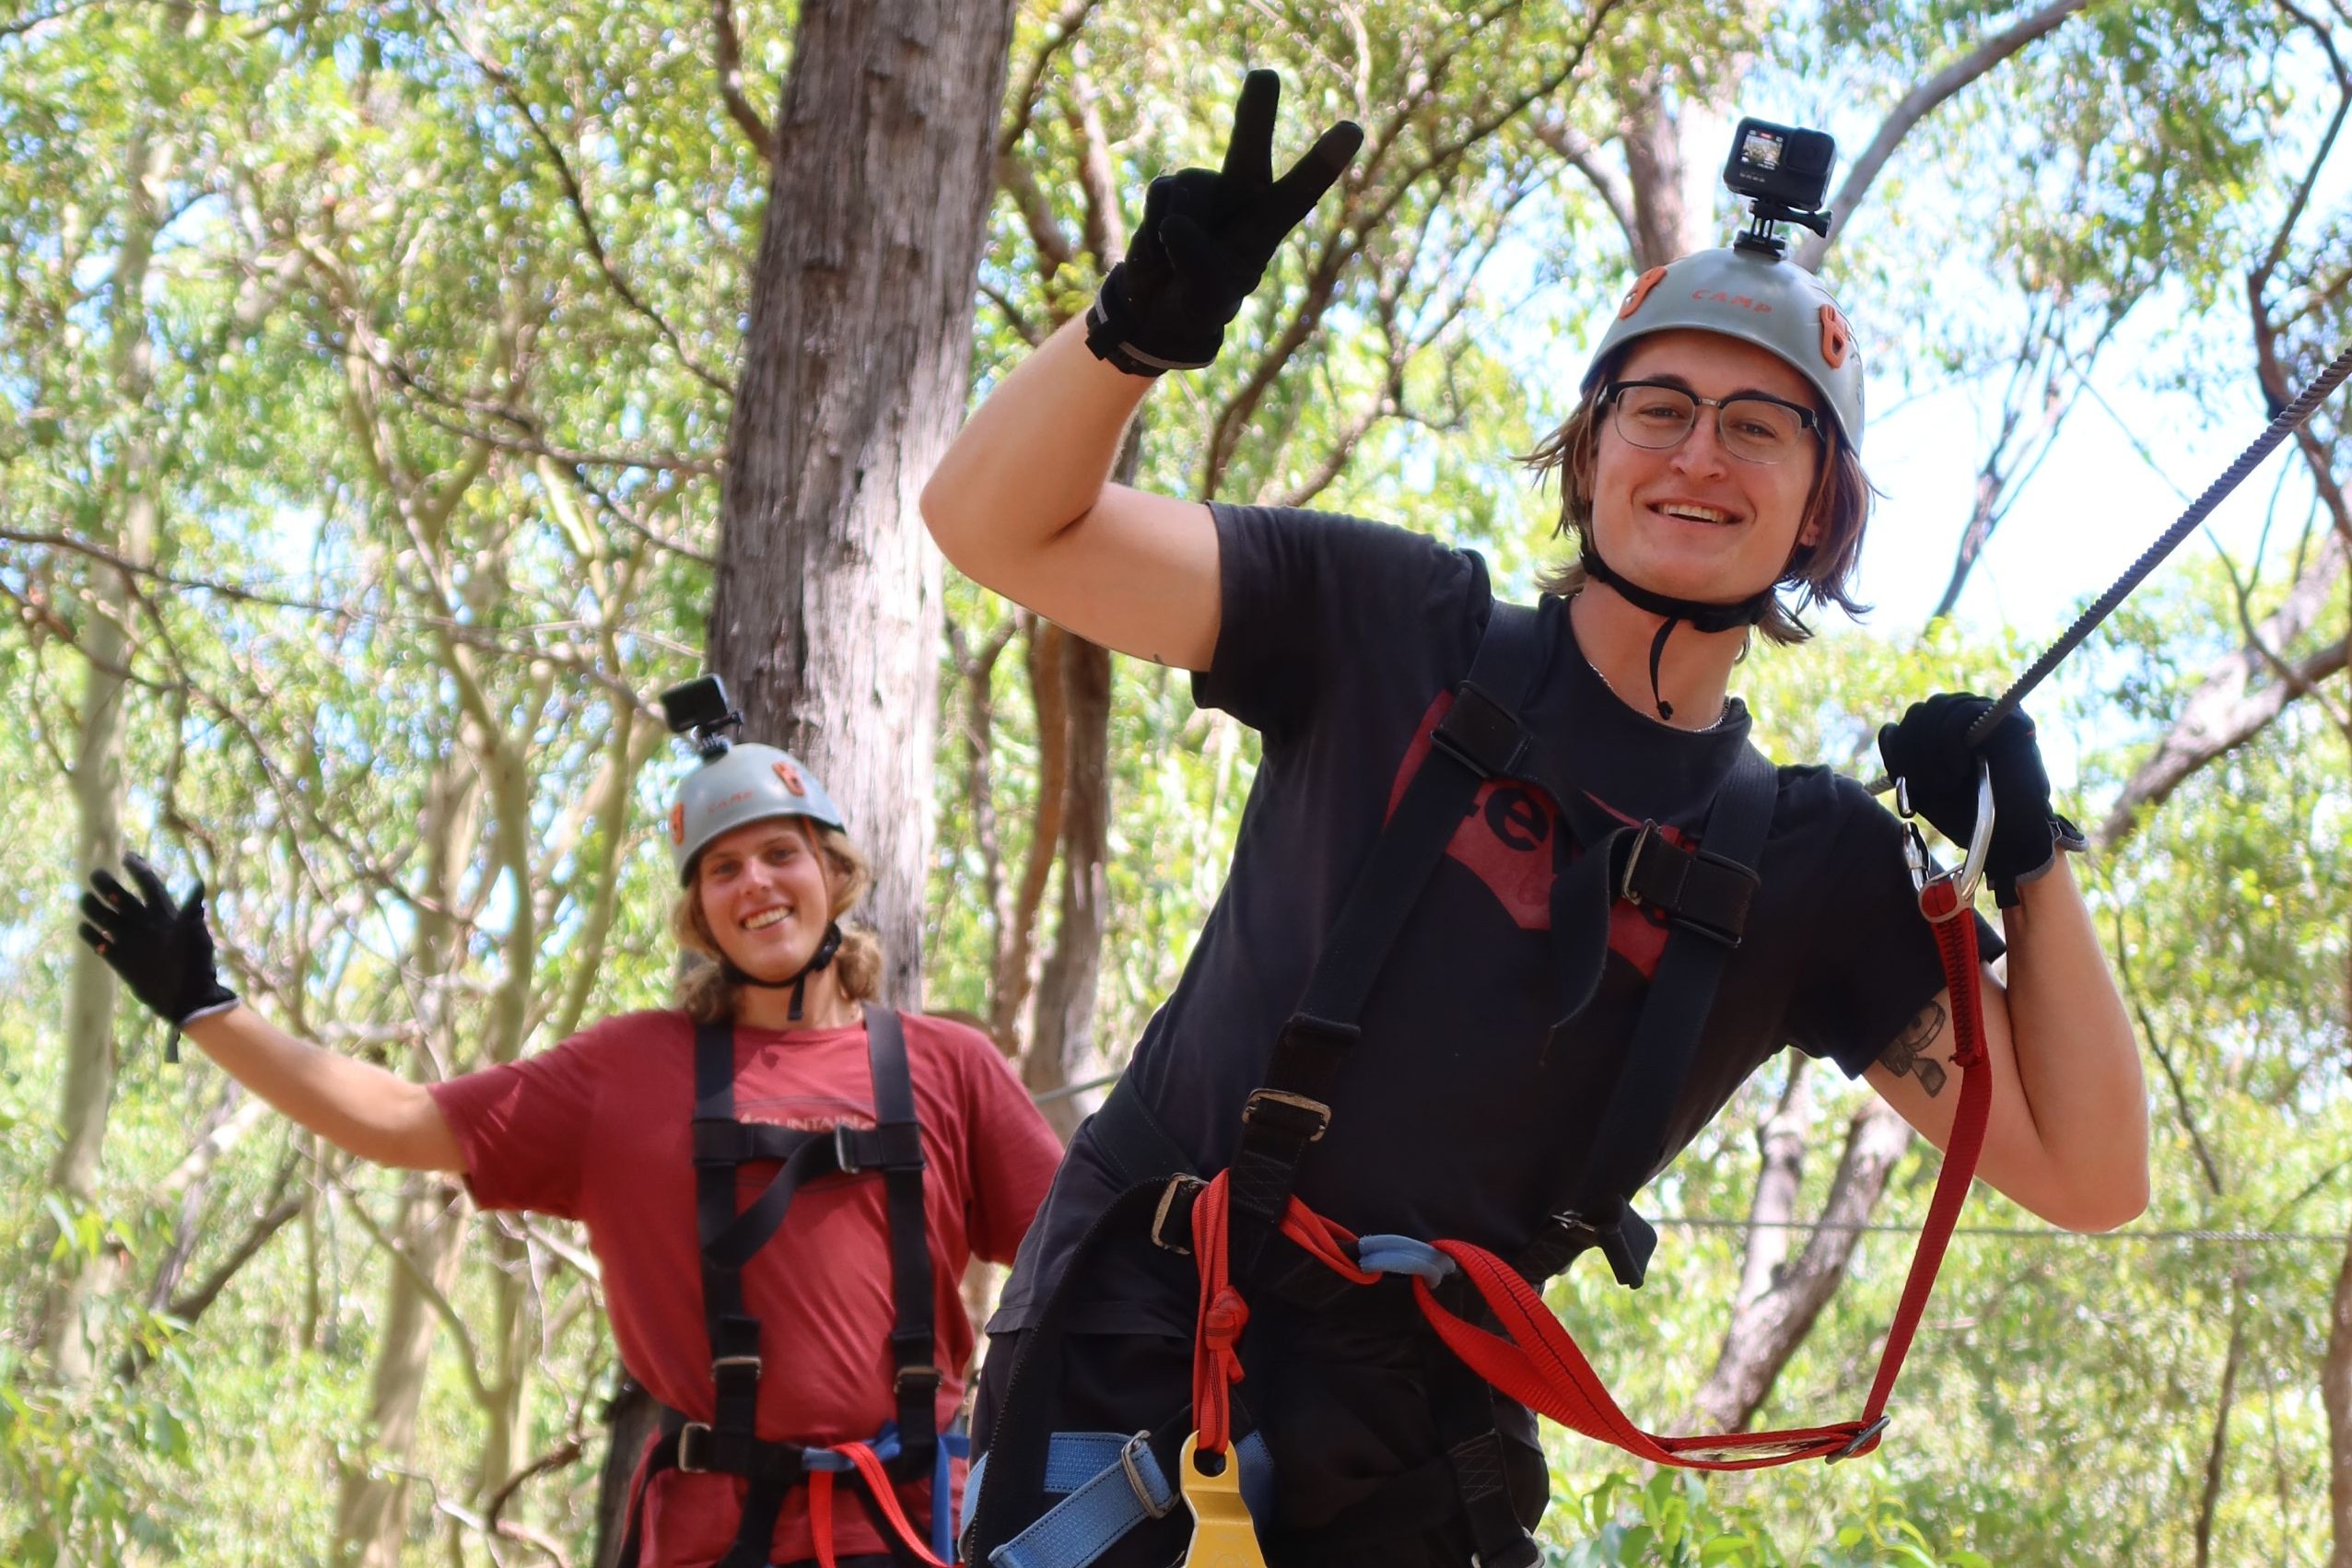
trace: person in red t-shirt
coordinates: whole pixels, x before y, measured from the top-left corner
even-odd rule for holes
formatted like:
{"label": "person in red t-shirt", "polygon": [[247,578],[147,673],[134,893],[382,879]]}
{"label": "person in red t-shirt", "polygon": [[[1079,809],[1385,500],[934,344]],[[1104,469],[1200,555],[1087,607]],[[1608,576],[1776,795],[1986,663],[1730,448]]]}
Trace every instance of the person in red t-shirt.
{"label": "person in red t-shirt", "polygon": [[[600,1263],[621,1363],[669,1412],[639,1473],[632,1518],[642,1568],[837,1562],[846,1568],[883,1568],[935,1535],[931,1476],[963,1469],[897,1449],[897,1425],[952,1428],[975,1338],[957,1287],[971,1257],[1010,1262],[1046,1191],[1061,1150],[1001,1056],[980,1032],[942,1019],[864,1011],[882,967],[874,937],[837,924],[866,891],[870,876],[823,787],[789,755],[760,745],[731,747],[708,729],[696,732],[705,763],[683,785],[669,825],[681,885],[672,927],[689,954],[676,1009],[612,1017],[535,1056],[426,1086],[296,1039],[241,1004],[218,980],[199,887],[181,903],[137,855],[124,860],[136,892],[101,869],[92,874],[81,933],[139,997],[259,1096],[356,1156],[393,1166],[461,1172],[482,1208],[525,1209],[581,1222]],[[786,1200],[779,1227],[752,1247],[717,1288],[741,1291],[734,1322],[706,1320],[711,1263],[697,1220],[723,1227],[778,1186]],[[889,1464],[840,1475],[914,1522],[903,1545],[892,1542],[872,1505],[831,1515],[833,1451],[861,1443]],[[923,1245],[904,1272],[930,1285],[910,1303],[894,1296],[893,1194],[913,1197],[919,1180]],[[696,1163],[698,1118],[729,1124],[739,1164],[718,1167],[715,1219]],[[791,1459],[770,1530],[758,1530],[757,1489],[742,1471]],[[728,1449],[718,1378],[730,1377],[757,1441]],[[714,1105],[697,1077],[697,1044],[714,1040],[732,1094]],[[928,1296],[929,1355],[903,1364],[893,1341]],[[919,1139],[894,1141],[887,1082],[895,1077]],[[739,1352],[728,1369],[714,1328]],[[883,1165],[915,1176],[893,1187]]]}

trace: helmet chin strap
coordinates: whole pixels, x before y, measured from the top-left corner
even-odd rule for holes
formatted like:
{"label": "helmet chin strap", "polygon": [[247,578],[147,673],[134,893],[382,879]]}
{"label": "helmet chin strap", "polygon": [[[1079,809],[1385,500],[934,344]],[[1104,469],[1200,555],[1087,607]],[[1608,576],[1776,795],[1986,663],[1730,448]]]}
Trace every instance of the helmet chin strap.
{"label": "helmet chin strap", "polygon": [[788,1016],[791,1022],[802,1020],[806,982],[809,976],[828,967],[842,943],[843,937],[837,923],[829,923],[823,940],[808,962],[792,976],[778,981],[762,980],[751,975],[722,955],[720,962],[722,970],[732,984],[766,989],[779,989],[789,987],[792,992]]}
{"label": "helmet chin strap", "polygon": [[1660,720],[1671,720],[1674,708],[1662,696],[1659,680],[1663,649],[1677,625],[1686,622],[1701,632],[1718,632],[1758,624],[1773,603],[1774,587],[1769,587],[1746,600],[1729,604],[1712,603],[1660,594],[1632,582],[1608,565],[1587,540],[1583,545],[1580,564],[1586,576],[1608,586],[1638,608],[1665,617],[1650,647],[1648,666],[1654,702]]}

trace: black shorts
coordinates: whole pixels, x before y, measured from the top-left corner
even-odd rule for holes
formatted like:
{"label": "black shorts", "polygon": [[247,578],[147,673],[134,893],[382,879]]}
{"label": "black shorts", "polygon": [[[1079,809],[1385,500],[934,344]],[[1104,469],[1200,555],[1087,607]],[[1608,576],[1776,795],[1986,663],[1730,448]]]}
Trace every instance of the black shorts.
{"label": "black shorts", "polygon": [[[1276,1299],[1254,1300],[1241,1351],[1247,1375],[1235,1390],[1266,1439],[1276,1476],[1273,1517],[1258,1521],[1270,1568],[1327,1563],[1355,1568],[1432,1568],[1469,1563],[1471,1541],[1461,1514],[1366,1535],[1349,1521],[1409,1473],[1443,1469],[1443,1454],[1430,1394],[1432,1370],[1449,1355],[1427,1328],[1401,1280],[1349,1293],[1335,1305],[1310,1314]],[[1056,1430],[1135,1433],[1167,1427],[1189,1401],[1192,1351],[1188,1337],[1163,1333],[1071,1333],[1063,1341]],[[1497,1395],[1492,1398],[1514,1512],[1532,1530],[1548,1503],[1549,1474],[1526,1409]],[[1190,1535],[1191,1516],[1182,1509],[1132,1530],[1099,1561],[1099,1568],[1166,1568],[1181,1559]],[[1024,1335],[995,1336],[977,1388],[974,1427],[977,1444],[990,1433]],[[1159,1459],[1174,1475],[1184,1422]]]}

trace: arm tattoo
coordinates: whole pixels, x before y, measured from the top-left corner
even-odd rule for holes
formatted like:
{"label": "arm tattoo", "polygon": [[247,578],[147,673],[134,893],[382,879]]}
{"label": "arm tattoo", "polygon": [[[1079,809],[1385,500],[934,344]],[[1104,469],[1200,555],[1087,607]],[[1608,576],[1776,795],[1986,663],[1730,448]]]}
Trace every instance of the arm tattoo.
{"label": "arm tattoo", "polygon": [[1931,1001],[1902,1029],[1879,1057],[1879,1063],[1897,1075],[1915,1075],[1929,1097],[1938,1095],[1948,1076],[1943,1065],[1927,1055],[1928,1048],[1942,1036],[1947,1018],[1946,1011],[1938,1002]]}

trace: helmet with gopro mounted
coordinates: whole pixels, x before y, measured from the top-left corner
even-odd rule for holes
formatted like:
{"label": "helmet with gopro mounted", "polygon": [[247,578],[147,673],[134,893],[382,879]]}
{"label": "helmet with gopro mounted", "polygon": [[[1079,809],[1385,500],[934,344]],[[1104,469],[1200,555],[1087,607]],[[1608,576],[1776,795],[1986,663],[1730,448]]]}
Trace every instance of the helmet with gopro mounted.
{"label": "helmet with gopro mounted", "polygon": [[1675,329],[1705,331],[1752,344],[1791,366],[1818,391],[1838,432],[1850,446],[1859,449],[1864,427],[1864,365],[1851,325],[1829,290],[1816,275],[1795,263],[1761,251],[1737,246],[1698,252],[1645,273],[1632,285],[1594,353],[1582,385],[1586,394],[1596,391],[1604,369],[1617,360],[1620,350],[1639,338]]}
{"label": "helmet with gopro mounted", "polygon": [[[1610,390],[1606,381],[1636,341],[1669,330],[1708,332],[1751,345],[1787,364],[1819,393],[1826,414],[1802,414],[1821,438],[1823,486],[1841,472],[1855,499],[1841,544],[1824,552],[1828,561],[1850,563],[1868,495],[1856,459],[1865,425],[1863,361],[1851,324],[1826,287],[1811,272],[1786,259],[1778,226],[1791,221],[1826,235],[1831,221],[1820,205],[1836,152],[1829,135],[1749,119],[1739,123],[1724,178],[1734,193],[1749,198],[1752,225],[1728,247],[1696,252],[1646,272],[1632,285],[1595,349],[1582,381],[1586,410],[1596,409]],[[1807,634],[1777,597],[1777,582],[1736,603],[1709,603],[1663,594],[1630,579],[1604,561],[1585,528],[1581,574],[1606,584],[1635,605],[1662,618],[1649,655],[1652,696],[1661,719],[1673,715],[1657,685],[1664,647],[1678,624],[1714,633],[1764,623],[1767,634],[1785,641]],[[1823,583],[1808,577],[1813,596],[1854,607],[1837,584],[1845,566],[1833,564]],[[1743,454],[1761,462],[1776,461],[1773,455]]]}
{"label": "helmet with gopro mounted", "polygon": [[1582,385],[1588,394],[1622,346],[1643,336],[1677,329],[1712,332],[1749,343],[1783,360],[1808,380],[1821,395],[1838,431],[1851,447],[1859,449],[1864,429],[1864,364],[1850,324],[1826,286],[1808,270],[1786,259],[1777,225],[1794,221],[1826,235],[1831,215],[1820,208],[1836,150],[1828,135],[1747,119],[1738,124],[1724,180],[1736,193],[1750,198],[1751,227],[1728,247],[1699,252],[1644,273],[1631,288],[1596,349]]}
{"label": "helmet with gopro mounted", "polygon": [[[661,701],[672,731],[688,737],[701,761],[681,782],[670,810],[668,825],[674,867],[682,888],[692,888],[700,854],[719,837],[748,824],[783,818],[802,818],[823,829],[846,830],[842,814],[821,782],[787,752],[766,744],[733,744],[726,731],[742,726],[742,715],[731,708],[720,677],[711,674],[670,689]],[[796,973],[779,979],[763,979],[742,969],[721,951],[711,954],[729,984],[791,991],[789,1018],[802,1019],[809,976],[827,969],[843,948],[845,934],[837,921],[830,921],[814,952]]]}
{"label": "helmet with gopro mounted", "polygon": [[669,814],[669,833],[674,866],[682,886],[691,883],[698,854],[716,838],[748,823],[781,817],[803,817],[823,827],[845,829],[844,818],[823,784],[791,755],[771,745],[732,743],[724,731],[741,725],[742,716],[729,708],[723,684],[714,674],[664,692],[661,703],[672,731],[690,736],[701,764],[681,780]]}

